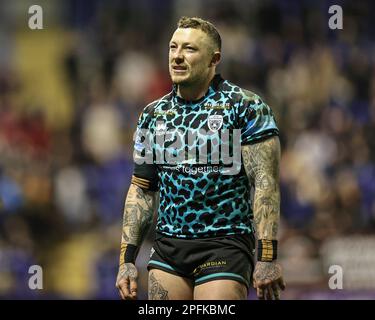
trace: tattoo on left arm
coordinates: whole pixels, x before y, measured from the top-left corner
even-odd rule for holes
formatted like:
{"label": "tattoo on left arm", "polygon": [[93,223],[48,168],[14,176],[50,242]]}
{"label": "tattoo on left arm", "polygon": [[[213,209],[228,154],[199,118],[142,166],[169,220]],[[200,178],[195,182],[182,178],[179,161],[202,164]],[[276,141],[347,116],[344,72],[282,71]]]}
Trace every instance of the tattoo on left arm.
{"label": "tattoo on left arm", "polygon": [[254,211],[254,220],[258,238],[261,239],[276,239],[279,225],[280,207],[279,176],[280,146],[278,137],[273,137],[256,144],[243,146],[242,151],[243,160],[245,169],[251,184],[255,187],[253,211]]}
{"label": "tattoo on left arm", "polygon": [[[243,146],[242,151],[244,166],[250,182],[255,188],[253,209],[255,226],[258,239],[276,240],[278,230],[280,214],[279,168],[280,158],[280,143],[278,137],[272,137],[262,142],[251,145]],[[254,272],[254,285],[257,290],[257,295],[259,299],[280,299],[280,289],[285,290],[285,284],[282,275],[281,267],[276,261],[268,262],[257,261]]]}

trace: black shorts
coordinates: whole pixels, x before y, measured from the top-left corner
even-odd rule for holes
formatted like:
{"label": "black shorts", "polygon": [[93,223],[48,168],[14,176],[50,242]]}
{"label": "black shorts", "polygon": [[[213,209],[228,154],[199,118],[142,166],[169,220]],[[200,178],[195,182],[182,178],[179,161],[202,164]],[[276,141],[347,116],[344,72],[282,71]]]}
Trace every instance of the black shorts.
{"label": "black shorts", "polygon": [[193,281],[194,285],[197,285],[214,280],[223,279],[235,280],[245,284],[248,290],[252,282],[252,275],[254,268],[255,239],[253,234],[243,234],[200,239],[182,239],[163,235],[156,233],[155,239],[147,269],[159,269],[175,275],[187,278]]}

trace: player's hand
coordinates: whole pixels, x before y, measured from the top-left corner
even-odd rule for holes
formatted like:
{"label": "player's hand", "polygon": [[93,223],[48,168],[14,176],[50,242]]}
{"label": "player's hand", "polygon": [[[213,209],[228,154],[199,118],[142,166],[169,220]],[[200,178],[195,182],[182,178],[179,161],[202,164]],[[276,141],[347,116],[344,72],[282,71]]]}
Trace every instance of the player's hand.
{"label": "player's hand", "polygon": [[116,286],[119,290],[120,295],[123,300],[133,300],[137,299],[137,283],[138,273],[137,269],[134,264],[130,263],[126,263],[121,266],[118,275],[117,274]]}
{"label": "player's hand", "polygon": [[254,287],[257,291],[258,299],[276,300],[280,300],[280,290],[285,290],[285,285],[284,281],[282,277],[282,270],[280,265],[276,261],[270,262],[264,262],[258,261],[256,264],[253,279],[254,277],[253,283]]}

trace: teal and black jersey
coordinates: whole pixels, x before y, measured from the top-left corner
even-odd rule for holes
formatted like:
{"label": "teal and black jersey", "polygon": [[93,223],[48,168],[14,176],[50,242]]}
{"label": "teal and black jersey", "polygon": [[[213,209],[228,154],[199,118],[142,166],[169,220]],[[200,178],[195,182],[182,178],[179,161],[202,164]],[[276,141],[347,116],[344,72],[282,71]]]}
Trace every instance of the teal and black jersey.
{"label": "teal and black jersey", "polygon": [[132,182],[146,189],[160,192],[160,201],[158,212],[157,231],[165,235],[182,238],[197,238],[249,233],[253,232],[252,225],[252,213],[250,195],[250,184],[241,161],[241,146],[254,143],[278,134],[278,129],[271,109],[260,97],[229,82],[216,75],[212,81],[206,95],[197,101],[187,101],[178,96],[176,86],[169,94],[147,106],[140,116],[137,127],[134,152],[135,168]]}

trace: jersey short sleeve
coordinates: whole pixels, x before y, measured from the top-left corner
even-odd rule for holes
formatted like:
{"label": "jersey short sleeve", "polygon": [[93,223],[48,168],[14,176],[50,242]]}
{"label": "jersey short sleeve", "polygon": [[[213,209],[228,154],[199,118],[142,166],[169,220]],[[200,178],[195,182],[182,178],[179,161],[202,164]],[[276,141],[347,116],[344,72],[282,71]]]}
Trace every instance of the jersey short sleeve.
{"label": "jersey short sleeve", "polygon": [[250,96],[246,96],[241,102],[239,108],[238,119],[239,127],[241,130],[241,144],[243,145],[255,143],[265,139],[272,136],[278,135],[279,131],[272,111],[270,107],[258,96],[254,94]]}
{"label": "jersey short sleeve", "polygon": [[145,108],[138,119],[137,126],[134,136],[134,150],[133,154],[134,164],[134,170],[131,183],[135,184],[145,190],[156,191],[158,190],[158,176],[157,167],[154,163],[153,158],[153,132],[151,126],[152,112],[152,108]]}

